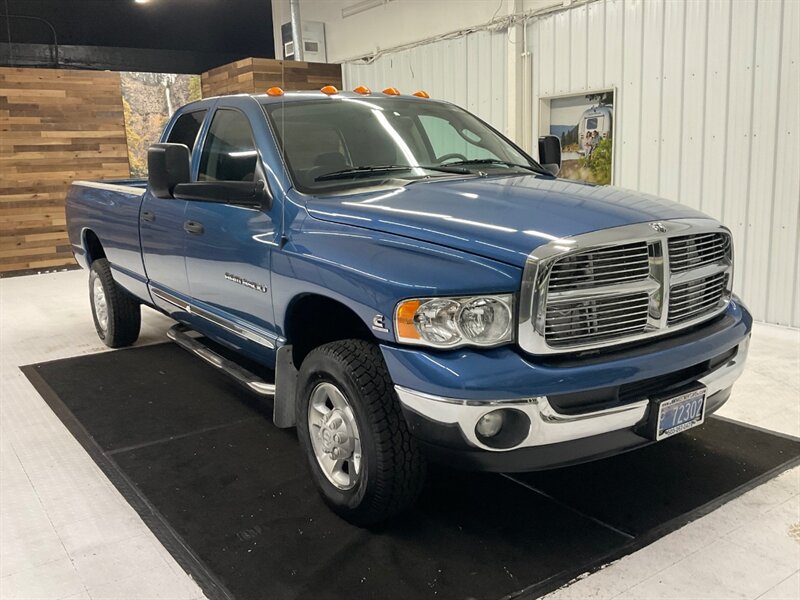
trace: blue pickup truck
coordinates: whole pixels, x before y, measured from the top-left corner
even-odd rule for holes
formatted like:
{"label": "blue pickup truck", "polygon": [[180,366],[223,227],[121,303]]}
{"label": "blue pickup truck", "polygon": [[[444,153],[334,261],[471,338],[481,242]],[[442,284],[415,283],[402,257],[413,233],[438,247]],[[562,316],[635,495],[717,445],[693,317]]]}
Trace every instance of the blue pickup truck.
{"label": "blue pickup truck", "polygon": [[110,348],[133,344],[139,333],[141,304],[161,311],[177,321],[168,336],[256,393],[273,398],[275,426],[295,427],[313,478],[327,504],[351,522],[366,525],[388,519],[412,504],[422,489],[428,459],[472,470],[514,472],[551,468],[609,456],[651,444],[697,425],[726,401],[746,359],[752,316],[732,292],[733,254],[730,232],[717,221],[686,206],[636,192],[557,179],[561,147],[552,137],[539,139],[539,163],[483,121],[452,104],[394,90],[341,92],[327,86],[322,91],[228,96],[194,102],[177,111],[148,155],[149,180],[75,182],[66,200],[69,237],[77,261],[89,271],[89,294],[97,333]]}

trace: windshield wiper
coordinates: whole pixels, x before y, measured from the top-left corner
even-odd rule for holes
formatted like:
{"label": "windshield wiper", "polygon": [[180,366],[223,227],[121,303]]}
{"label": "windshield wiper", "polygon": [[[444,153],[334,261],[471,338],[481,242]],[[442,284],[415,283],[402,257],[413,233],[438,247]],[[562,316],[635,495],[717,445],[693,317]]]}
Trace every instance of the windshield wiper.
{"label": "windshield wiper", "polygon": [[484,159],[477,159],[465,160],[448,163],[445,166],[488,165],[501,165],[509,167],[515,167],[525,169],[543,175],[552,176],[552,173],[549,172],[531,165],[515,163],[498,159],[482,158]]}
{"label": "windshield wiper", "polygon": [[373,165],[369,166],[363,166],[353,167],[321,175],[315,178],[315,181],[325,181],[329,180],[353,178],[368,176],[378,173],[401,171],[409,171],[415,169],[419,169],[436,171],[448,173],[465,174],[472,173],[467,169],[456,166],[442,165]]}

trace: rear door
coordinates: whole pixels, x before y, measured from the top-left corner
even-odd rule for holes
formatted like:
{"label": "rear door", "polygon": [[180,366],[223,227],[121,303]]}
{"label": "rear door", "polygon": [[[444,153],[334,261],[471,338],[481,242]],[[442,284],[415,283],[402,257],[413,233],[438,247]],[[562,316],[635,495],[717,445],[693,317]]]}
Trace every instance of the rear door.
{"label": "rear door", "polygon": [[[169,302],[168,298],[173,296],[182,300],[186,299],[190,293],[184,258],[186,234],[184,227],[187,204],[186,200],[157,198],[148,192],[144,197],[139,215],[141,244],[145,270],[150,282],[153,299],[156,304],[169,312],[174,312],[176,307],[174,302]],[[192,153],[208,110],[202,109],[183,113],[175,121],[165,141],[172,143],[183,143]]]}
{"label": "rear door", "polygon": [[[184,220],[190,224],[192,233],[187,234],[185,252],[187,274],[192,297],[193,317],[206,322],[197,325],[207,331],[209,321],[218,327],[217,333],[236,343],[244,343],[267,360],[272,360],[277,337],[274,333],[270,271],[271,255],[280,238],[280,201],[274,202],[272,207],[252,208],[213,202],[189,201]],[[212,117],[200,151],[196,177],[198,181],[262,181],[268,185],[263,162],[256,139],[267,131],[265,117],[259,105],[250,98],[232,98],[220,102]]]}

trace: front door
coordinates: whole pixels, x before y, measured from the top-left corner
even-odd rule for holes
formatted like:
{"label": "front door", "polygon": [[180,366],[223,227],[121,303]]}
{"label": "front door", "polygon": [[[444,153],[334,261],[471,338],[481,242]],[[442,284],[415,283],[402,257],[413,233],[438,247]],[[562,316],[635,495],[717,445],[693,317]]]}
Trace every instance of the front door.
{"label": "front door", "polygon": [[[192,297],[193,312],[199,328],[207,332],[210,326],[215,333],[237,348],[255,353],[269,363],[273,360],[277,337],[274,333],[270,270],[271,254],[279,239],[280,233],[267,207],[260,209],[210,202],[189,201],[185,215],[187,232],[185,253],[187,274]],[[235,108],[218,108],[214,114],[201,151],[197,175],[197,181],[266,181],[249,119],[245,112]]]}
{"label": "front door", "polygon": [[[188,298],[190,292],[186,273],[184,255],[186,233],[184,229],[185,214],[188,203],[184,200],[170,198],[166,199],[154,197],[149,191],[144,196],[139,216],[141,244],[145,270],[150,283],[153,300],[155,304],[170,313],[176,312],[178,303],[167,301],[168,298],[184,300]],[[165,141],[172,143],[180,143],[186,145],[191,153],[207,111],[203,109],[184,113],[176,119]]]}

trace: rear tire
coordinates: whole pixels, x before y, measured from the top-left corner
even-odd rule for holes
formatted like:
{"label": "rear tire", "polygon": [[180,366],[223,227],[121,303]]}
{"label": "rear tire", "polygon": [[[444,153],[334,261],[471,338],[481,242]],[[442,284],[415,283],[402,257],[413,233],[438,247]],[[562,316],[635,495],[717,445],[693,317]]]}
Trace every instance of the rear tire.
{"label": "rear tire", "polygon": [[112,349],[131,345],[136,341],[139,335],[141,324],[141,316],[140,303],[114,281],[108,260],[103,258],[95,260],[91,266],[89,281],[89,295],[93,318],[97,333],[101,340]]}
{"label": "rear tire", "polygon": [[412,506],[421,492],[425,480],[426,462],[409,431],[380,351],[376,345],[362,340],[345,340],[326,344],[314,350],[305,358],[299,372],[296,411],[298,437],[307,457],[314,480],[324,500],[338,514],[355,525],[366,526],[387,520]]}

